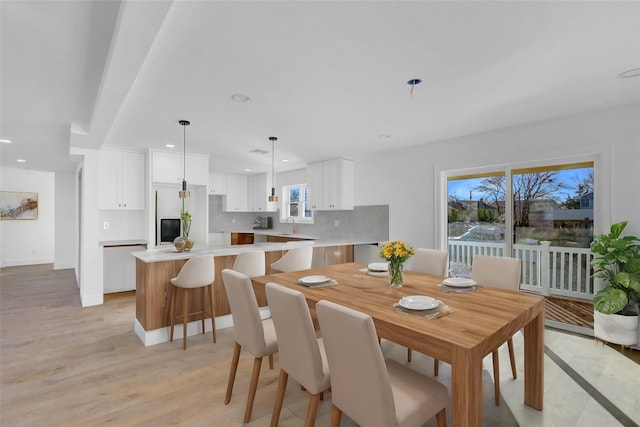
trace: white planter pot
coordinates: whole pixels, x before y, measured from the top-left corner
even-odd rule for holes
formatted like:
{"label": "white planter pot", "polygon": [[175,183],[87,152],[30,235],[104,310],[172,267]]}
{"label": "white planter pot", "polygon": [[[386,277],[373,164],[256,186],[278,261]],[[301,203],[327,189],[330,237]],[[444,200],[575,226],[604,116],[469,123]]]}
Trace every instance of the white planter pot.
{"label": "white planter pot", "polygon": [[604,314],[594,310],[594,336],[607,342],[624,345],[635,345],[638,341],[638,322],[639,316],[626,316],[614,314]]}

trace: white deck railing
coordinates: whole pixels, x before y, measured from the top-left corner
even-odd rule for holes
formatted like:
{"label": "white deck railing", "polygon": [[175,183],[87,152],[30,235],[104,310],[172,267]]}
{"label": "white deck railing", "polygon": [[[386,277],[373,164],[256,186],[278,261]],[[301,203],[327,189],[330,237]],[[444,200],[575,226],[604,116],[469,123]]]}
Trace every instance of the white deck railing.
{"label": "white deck railing", "polygon": [[[513,257],[517,258],[522,260],[522,280],[521,289],[531,291],[545,295],[556,295],[587,300],[592,300],[594,292],[594,284],[591,276],[590,263],[593,258],[589,248],[577,248],[550,246],[550,242],[543,242],[538,245],[517,244],[513,245]],[[500,243],[457,241],[448,241],[449,258],[450,262],[460,262],[472,265],[473,255],[505,256],[505,245]]]}

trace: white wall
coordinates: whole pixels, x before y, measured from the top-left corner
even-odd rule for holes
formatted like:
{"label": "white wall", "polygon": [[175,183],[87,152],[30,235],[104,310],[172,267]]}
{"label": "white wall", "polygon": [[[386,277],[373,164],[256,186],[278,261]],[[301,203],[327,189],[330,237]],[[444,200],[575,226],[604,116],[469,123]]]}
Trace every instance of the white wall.
{"label": "white wall", "polygon": [[56,214],[55,199],[55,174],[51,172],[46,172],[15,168],[2,168],[0,176],[0,191],[29,192],[38,193],[38,218],[34,220],[0,220],[0,267],[11,266],[53,263],[55,259],[55,218]]}
{"label": "white wall", "polygon": [[99,196],[99,151],[88,149],[71,148],[71,154],[80,156],[82,160],[82,190],[80,196],[81,203],[79,209],[81,211],[80,224],[81,233],[80,238],[81,251],[80,256],[78,281],[80,288],[80,294],[82,306],[98,305],[103,303],[103,249],[99,244],[100,239],[99,206],[98,200]]}
{"label": "white wall", "polygon": [[597,154],[603,162],[601,170],[607,175],[601,178],[607,187],[595,189],[603,198],[597,214],[601,220],[596,233],[604,232],[613,221],[629,220],[627,234],[640,235],[640,106],[636,105],[554,120],[449,140],[408,149],[370,155],[356,160],[356,205],[389,204],[390,223],[389,228],[390,238],[405,240],[418,247],[437,247],[443,244],[440,234],[442,215],[437,215],[440,179],[439,171],[462,169],[546,160],[569,159],[588,154]]}
{"label": "white wall", "polygon": [[75,173],[59,173],[55,173],[55,258],[54,269],[58,269],[75,268],[77,261],[77,204],[76,177]]}

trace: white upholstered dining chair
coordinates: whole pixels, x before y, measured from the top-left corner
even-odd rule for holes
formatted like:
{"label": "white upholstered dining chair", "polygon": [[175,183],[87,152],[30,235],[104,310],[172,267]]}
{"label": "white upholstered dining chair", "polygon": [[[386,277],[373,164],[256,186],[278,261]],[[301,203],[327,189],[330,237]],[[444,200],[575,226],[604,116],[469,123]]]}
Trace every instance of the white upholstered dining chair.
{"label": "white upholstered dining chair", "polygon": [[448,252],[441,250],[422,248],[416,248],[414,256],[412,258],[411,271],[412,271],[439,276],[447,276],[448,256]]}
{"label": "white upholstered dining chair", "polygon": [[279,259],[271,264],[271,269],[275,272],[289,272],[310,269],[312,264],[313,248],[312,246],[304,246],[302,247],[292,248]]}
{"label": "white upholstered dining chair", "polygon": [[266,264],[265,263],[265,252],[263,251],[255,250],[253,251],[242,252],[237,255],[232,268],[233,270],[244,274],[249,277],[253,277],[265,275]]}
{"label": "white upholstered dining chair", "polygon": [[324,392],[330,388],[330,375],[322,338],[317,338],[307,303],[304,296],[301,292],[273,283],[266,283],[266,294],[278,341],[278,358],[281,371],[278,386],[271,422],[271,427],[277,427],[285,394],[289,375],[309,393],[309,397],[305,427],[314,427],[319,404]]}
{"label": "white upholstered dining chair", "polygon": [[[512,290],[519,290],[521,277],[521,260],[509,257],[482,256],[476,255],[473,260],[472,267],[472,279],[480,285]],[[492,352],[493,371],[494,381],[494,398],[496,406],[500,404],[500,390],[499,357],[498,348],[495,348]],[[507,343],[513,379],[517,379],[517,375],[512,337],[508,337]],[[434,371],[436,376],[438,373],[438,360],[435,360]]]}
{"label": "white upholstered dining chair", "polygon": [[278,344],[272,318],[261,320],[259,309],[250,278],[243,274],[230,269],[223,269],[222,274],[225,288],[231,310],[235,340],[234,352],[230,369],[228,383],[225,398],[225,405],[230,403],[241,350],[243,347],[254,356],[253,368],[244,416],[244,424],[250,421],[261,368],[262,360],[265,356],[269,357],[270,368],[273,369],[273,354],[278,351]]}
{"label": "white upholstered dining chair", "polygon": [[343,411],[359,425],[368,427],[421,426],[435,415],[438,427],[446,427],[446,417],[445,410],[448,400],[447,387],[403,365],[391,360],[385,360],[379,346],[372,318],[368,315],[322,299],[317,303],[316,308],[331,373],[331,388],[333,409],[331,423],[332,427],[339,427]]}
{"label": "white upholstered dining chair", "polygon": [[[184,264],[175,278],[170,279],[172,287],[169,312],[171,317],[170,326],[170,341],[173,341],[174,333],[174,327],[176,316],[176,298],[179,291],[182,296],[183,308],[181,317],[183,321],[183,350],[187,348],[187,328],[189,316],[193,314],[201,314],[202,333],[205,334],[205,318],[208,313],[211,318],[213,342],[216,343],[215,316],[214,293],[213,284],[215,276],[213,256],[198,256],[191,258]],[[201,306],[200,311],[193,313],[188,313],[189,301],[189,291],[198,288],[202,289],[201,298]],[[210,313],[206,312],[205,293],[208,293],[209,299]]]}
{"label": "white upholstered dining chair", "polygon": [[[440,250],[424,248],[416,248],[414,256],[412,258],[412,262],[410,270],[416,272],[439,276],[447,276],[448,256],[448,252]],[[407,351],[407,361],[412,362],[412,349],[408,348]],[[437,362],[434,360],[434,370],[437,369]]]}

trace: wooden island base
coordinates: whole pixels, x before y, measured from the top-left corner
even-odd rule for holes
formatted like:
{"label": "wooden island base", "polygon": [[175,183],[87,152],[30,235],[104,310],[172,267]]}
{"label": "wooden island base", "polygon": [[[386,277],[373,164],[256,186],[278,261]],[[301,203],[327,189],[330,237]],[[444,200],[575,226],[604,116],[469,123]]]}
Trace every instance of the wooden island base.
{"label": "wooden island base", "polygon": [[[176,277],[182,267],[188,259],[178,259],[153,262],[146,262],[136,257],[136,313],[135,330],[137,335],[146,346],[169,341],[170,314],[169,309],[172,287],[170,279]],[[222,269],[232,268],[237,254],[214,256],[214,300],[216,320],[216,329],[222,329],[232,325],[230,313],[230,308],[222,279]],[[354,252],[353,245],[330,246],[314,247],[313,266],[318,266],[353,262]],[[189,312],[199,312],[203,297],[201,288],[190,291],[189,298]],[[271,264],[283,256],[286,250],[265,251],[266,274],[271,274]],[[195,316],[189,316],[188,335],[202,334],[201,323]],[[182,328],[175,328],[174,339],[182,339]],[[258,305],[262,307],[268,305],[265,297],[258,297]],[[181,295],[177,295],[176,307],[181,307],[182,301]],[[206,327],[210,329],[210,322],[205,322]]]}

